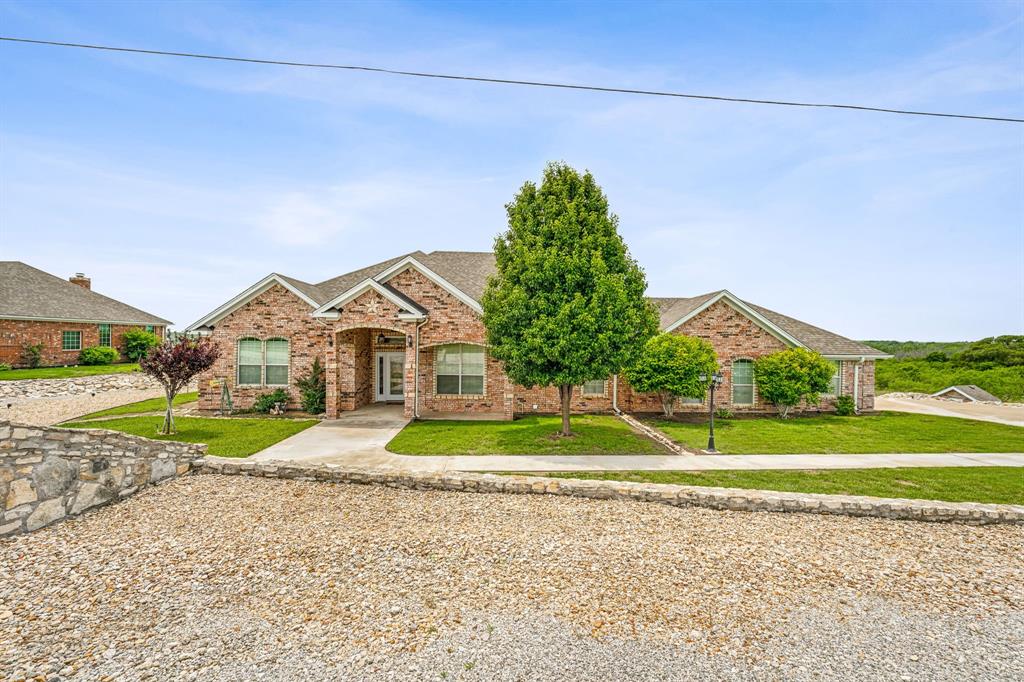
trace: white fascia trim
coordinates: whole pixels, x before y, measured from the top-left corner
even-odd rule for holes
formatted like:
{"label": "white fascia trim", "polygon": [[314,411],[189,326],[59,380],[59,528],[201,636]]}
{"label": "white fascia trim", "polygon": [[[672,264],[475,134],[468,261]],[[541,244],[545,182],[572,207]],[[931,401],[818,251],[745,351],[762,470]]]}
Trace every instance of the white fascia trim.
{"label": "white fascia trim", "polygon": [[867,360],[872,360],[891,359],[893,355],[879,353],[875,354],[866,353],[862,354],[834,354],[824,353],[821,355],[827,359],[842,360],[856,360],[860,361]]}
{"label": "white fascia trim", "polygon": [[407,256],[374,277],[375,280],[382,283],[387,281],[410,267],[414,268],[430,279],[478,313],[482,315],[482,307],[476,300],[424,265],[412,256]]}
{"label": "white fascia trim", "polygon": [[184,331],[194,331],[200,327],[213,323],[230,313],[253,298],[263,293],[275,284],[279,284],[315,309],[319,304],[275,273],[272,273],[199,320],[188,326]]}
{"label": "white fascia trim", "polygon": [[[343,305],[371,289],[399,307],[402,311],[406,311],[411,301],[404,299],[372,278],[368,278],[318,308],[312,313],[313,317],[337,317],[337,313],[333,309]],[[398,313],[399,319],[415,320],[422,319],[425,315],[412,311]]]}
{"label": "white fascia trim", "polygon": [[760,326],[773,335],[790,344],[797,347],[806,347],[805,345],[753,309],[727,290],[724,290],[698,307],[677,320],[666,328],[664,332],[670,332],[684,323],[693,318],[720,300],[724,300],[730,305],[754,321]]}
{"label": "white fascia trim", "polygon": [[951,390],[955,391],[971,402],[977,402],[977,399],[965,393],[961,390],[955,386],[951,386],[929,395],[932,397],[936,397],[942,394],[946,393]]}

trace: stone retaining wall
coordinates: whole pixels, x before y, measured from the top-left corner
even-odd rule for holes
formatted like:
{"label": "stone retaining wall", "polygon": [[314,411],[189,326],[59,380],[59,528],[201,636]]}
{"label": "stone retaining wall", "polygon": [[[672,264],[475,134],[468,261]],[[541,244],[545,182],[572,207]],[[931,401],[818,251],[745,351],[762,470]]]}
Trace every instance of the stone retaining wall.
{"label": "stone retaining wall", "polygon": [[76,430],[18,425],[0,420],[0,536],[32,531],[68,516],[76,515],[90,508],[128,497],[144,487],[191,471],[205,454],[206,445],[153,440],[102,429]]}
{"label": "stone retaining wall", "polygon": [[445,473],[408,471],[396,469],[354,467],[326,464],[301,464],[286,462],[236,460],[208,457],[198,464],[199,473],[208,473],[377,485],[416,490],[440,490],[494,493],[564,495],[597,499],[633,500],[685,507],[692,506],[738,511],[796,512],[938,522],[954,522],[975,525],[1003,523],[1024,525],[1024,506],[949,502],[815,494],[641,483],[451,472]]}
{"label": "stone retaining wall", "polygon": [[28,379],[5,381],[0,381],[0,398],[35,398],[56,397],[130,389],[154,389],[161,388],[160,384],[150,377],[140,372],[74,377],[55,379]]}

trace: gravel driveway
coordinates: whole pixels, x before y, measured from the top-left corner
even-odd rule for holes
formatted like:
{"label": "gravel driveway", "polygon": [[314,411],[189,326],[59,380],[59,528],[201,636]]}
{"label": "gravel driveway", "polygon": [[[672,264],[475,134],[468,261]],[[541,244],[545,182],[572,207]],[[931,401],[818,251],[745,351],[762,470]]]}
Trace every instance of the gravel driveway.
{"label": "gravel driveway", "polygon": [[205,475],[180,479],[68,522],[0,544],[0,680],[38,674],[64,679],[337,680],[732,679],[1013,680],[1024,676],[1024,528],[964,526],[790,514],[753,514],[567,498],[405,491],[386,488]]}
{"label": "gravel driveway", "polygon": [[147,399],[164,396],[163,390],[159,387],[147,389],[124,389],[113,391],[98,392],[94,395],[88,393],[57,397],[35,398],[18,398],[0,399],[0,419],[19,423],[43,426],[51,425],[93,412]]}

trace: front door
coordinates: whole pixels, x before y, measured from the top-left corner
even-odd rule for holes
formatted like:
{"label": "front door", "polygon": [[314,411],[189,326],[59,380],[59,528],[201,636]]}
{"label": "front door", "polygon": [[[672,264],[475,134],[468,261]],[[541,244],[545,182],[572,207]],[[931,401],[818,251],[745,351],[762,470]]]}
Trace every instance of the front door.
{"label": "front door", "polygon": [[404,384],[405,356],[404,352],[377,352],[376,357],[376,401],[380,402],[389,401],[404,401]]}

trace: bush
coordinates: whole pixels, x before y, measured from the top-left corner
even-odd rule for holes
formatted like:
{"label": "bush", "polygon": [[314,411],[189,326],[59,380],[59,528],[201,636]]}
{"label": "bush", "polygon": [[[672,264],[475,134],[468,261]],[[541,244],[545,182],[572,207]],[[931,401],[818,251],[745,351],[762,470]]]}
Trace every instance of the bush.
{"label": "bush", "polygon": [[841,395],[836,398],[835,403],[835,413],[839,416],[850,416],[855,414],[855,404],[852,396],[846,395]]}
{"label": "bush", "polygon": [[757,359],[754,363],[754,375],[759,394],[767,401],[776,406],[782,419],[788,417],[789,410],[803,401],[816,404],[821,394],[829,390],[835,366],[816,352],[801,348],[790,348]]}
{"label": "bush", "polygon": [[122,343],[125,357],[132,362],[138,362],[149,354],[150,350],[160,344],[160,339],[156,334],[136,328],[132,328],[124,332],[122,336]]}
{"label": "bush", "polygon": [[276,403],[287,403],[290,397],[289,393],[284,389],[279,388],[269,393],[265,393],[258,396],[255,401],[253,408],[255,412],[267,414],[271,412]]}
{"label": "bush", "polygon": [[116,349],[109,347],[95,346],[83,349],[79,355],[79,363],[82,365],[107,365],[118,361],[119,355]]}
{"label": "bush", "polygon": [[720,407],[715,409],[715,417],[719,419],[730,419],[734,417],[733,412],[729,409],[725,407]]}
{"label": "bush", "polygon": [[939,351],[934,351],[926,355],[924,359],[928,362],[947,362],[949,358],[946,353]]}
{"label": "bush", "polygon": [[0,363],[0,371],[8,371],[12,369],[12,365],[5,363]]}
{"label": "bush", "polygon": [[1024,336],[1018,335],[1006,335],[979,340],[967,348],[953,357],[954,362],[961,366],[983,369],[1002,366],[1007,367],[1024,365]]}
{"label": "bush", "polygon": [[[657,392],[660,396],[665,416],[672,417],[676,398],[683,397],[704,399],[710,377],[718,368],[716,354],[711,344],[703,339],[668,333],[661,333],[647,340],[633,366],[627,369],[626,375],[633,390],[645,393]],[[701,375],[705,377],[702,382]]]}
{"label": "bush", "polygon": [[319,358],[315,358],[308,373],[295,381],[300,393],[300,401],[303,411],[312,414],[320,414],[326,412],[326,381],[325,372]]}
{"label": "bush", "polygon": [[33,368],[38,368],[41,363],[41,353],[43,346],[42,344],[31,344],[23,346],[23,360],[28,367]]}

